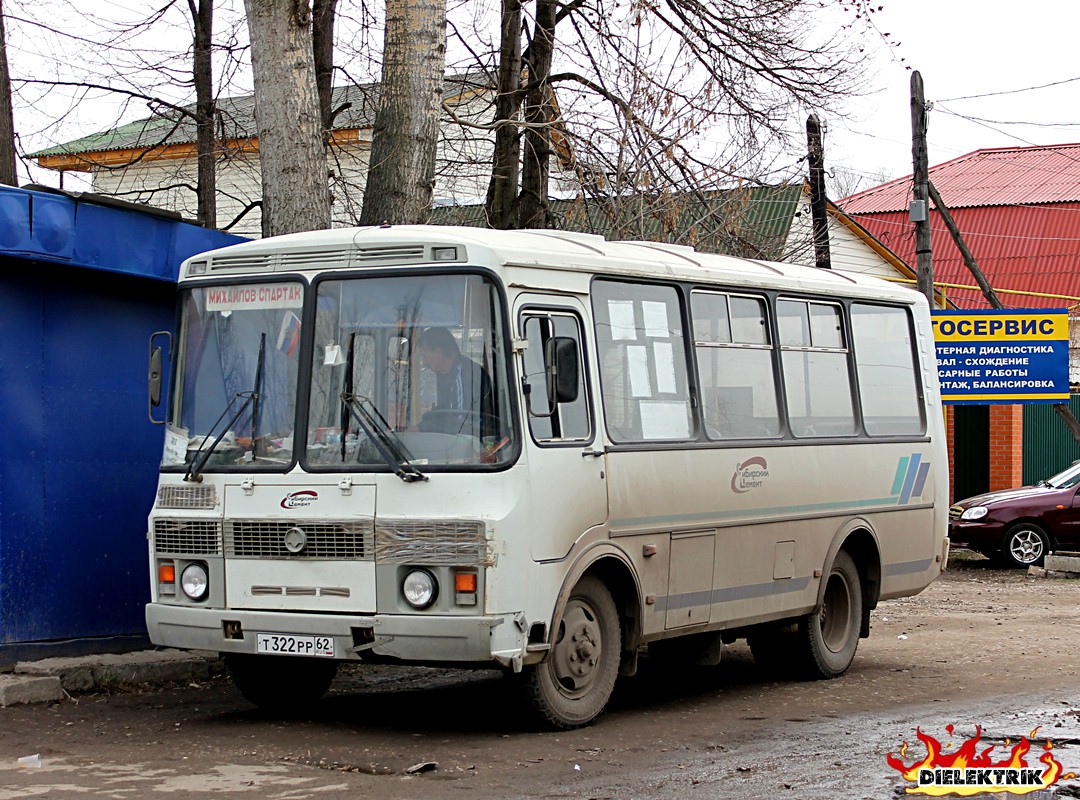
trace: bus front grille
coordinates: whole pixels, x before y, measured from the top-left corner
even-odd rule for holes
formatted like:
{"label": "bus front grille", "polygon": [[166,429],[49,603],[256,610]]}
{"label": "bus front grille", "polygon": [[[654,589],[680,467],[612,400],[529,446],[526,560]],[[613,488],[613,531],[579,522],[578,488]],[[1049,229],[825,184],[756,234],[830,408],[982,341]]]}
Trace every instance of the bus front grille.
{"label": "bus front grille", "polygon": [[157,502],[158,508],[183,509],[213,509],[216,504],[216,488],[212,485],[163,485],[158,488]]}
{"label": "bus front grille", "polygon": [[157,518],[154,522],[153,539],[155,552],[159,554],[165,553],[179,555],[221,555],[221,524],[218,520]]}
{"label": "bus front grille", "polygon": [[327,559],[370,560],[374,559],[373,534],[373,521],[369,519],[344,521],[228,520],[225,526],[225,555],[231,557],[277,559]]}

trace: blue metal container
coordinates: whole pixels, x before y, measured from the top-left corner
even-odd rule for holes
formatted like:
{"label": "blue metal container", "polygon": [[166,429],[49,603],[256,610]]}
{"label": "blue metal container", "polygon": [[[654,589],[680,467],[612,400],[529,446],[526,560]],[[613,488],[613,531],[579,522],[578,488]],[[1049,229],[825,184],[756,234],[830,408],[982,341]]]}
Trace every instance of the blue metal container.
{"label": "blue metal container", "polygon": [[180,262],[189,255],[242,241],[239,237],[207,230],[174,218],[98,199],[0,187],[0,664],[40,652],[59,654],[108,648],[109,639],[144,636],[143,605],[149,599],[146,560],[146,517],[152,503],[163,438],[162,427],[150,423],[147,413],[147,358],[150,333],[173,328],[175,283]]}

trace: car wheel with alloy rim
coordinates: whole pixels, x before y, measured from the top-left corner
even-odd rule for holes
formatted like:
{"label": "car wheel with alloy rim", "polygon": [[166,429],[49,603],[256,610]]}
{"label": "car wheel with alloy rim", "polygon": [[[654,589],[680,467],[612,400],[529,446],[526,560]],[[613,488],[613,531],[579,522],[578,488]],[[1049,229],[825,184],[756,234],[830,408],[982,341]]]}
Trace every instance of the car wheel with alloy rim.
{"label": "car wheel with alloy rim", "polygon": [[1008,566],[1020,568],[1031,566],[1041,566],[1045,557],[1049,551],[1049,538],[1044,530],[1037,524],[1030,522],[1021,522],[1011,527],[1005,534],[1001,554],[1003,563]]}

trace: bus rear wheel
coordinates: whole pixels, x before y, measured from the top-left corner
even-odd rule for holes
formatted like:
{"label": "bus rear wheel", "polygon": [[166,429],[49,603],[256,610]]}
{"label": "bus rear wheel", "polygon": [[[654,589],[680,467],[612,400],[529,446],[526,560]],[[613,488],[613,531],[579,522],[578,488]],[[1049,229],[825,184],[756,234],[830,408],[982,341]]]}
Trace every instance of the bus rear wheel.
{"label": "bus rear wheel", "polygon": [[567,730],[587,725],[601,713],[611,696],[618,673],[621,653],[621,634],[619,616],[610,592],[600,580],[594,577],[585,577],[573,589],[556,629],[552,649],[546,661],[528,668],[524,676],[524,693],[532,709],[542,722],[558,729]]}
{"label": "bus rear wheel", "polygon": [[326,694],[337,672],[338,662],[330,659],[283,656],[272,655],[228,654],[225,659],[231,678],[245,699],[263,710],[273,713],[292,714],[304,711]]}
{"label": "bus rear wheel", "polygon": [[862,595],[860,574],[851,556],[845,551],[839,551],[827,577],[821,608],[800,620],[796,636],[803,676],[812,679],[838,677],[847,671],[854,658],[860,634],[862,611]]}

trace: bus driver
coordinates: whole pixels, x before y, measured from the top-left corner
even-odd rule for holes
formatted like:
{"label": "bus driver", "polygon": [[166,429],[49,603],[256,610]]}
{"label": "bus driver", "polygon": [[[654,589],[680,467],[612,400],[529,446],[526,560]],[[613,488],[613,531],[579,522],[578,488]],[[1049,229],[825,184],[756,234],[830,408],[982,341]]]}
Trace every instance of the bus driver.
{"label": "bus driver", "polygon": [[448,329],[441,327],[430,327],[421,334],[418,344],[418,353],[422,366],[432,371],[436,377],[436,403],[420,420],[420,431],[455,433],[470,433],[477,436],[494,434],[489,429],[494,414],[491,382],[488,375],[481,365],[462,355],[456,340]]}

